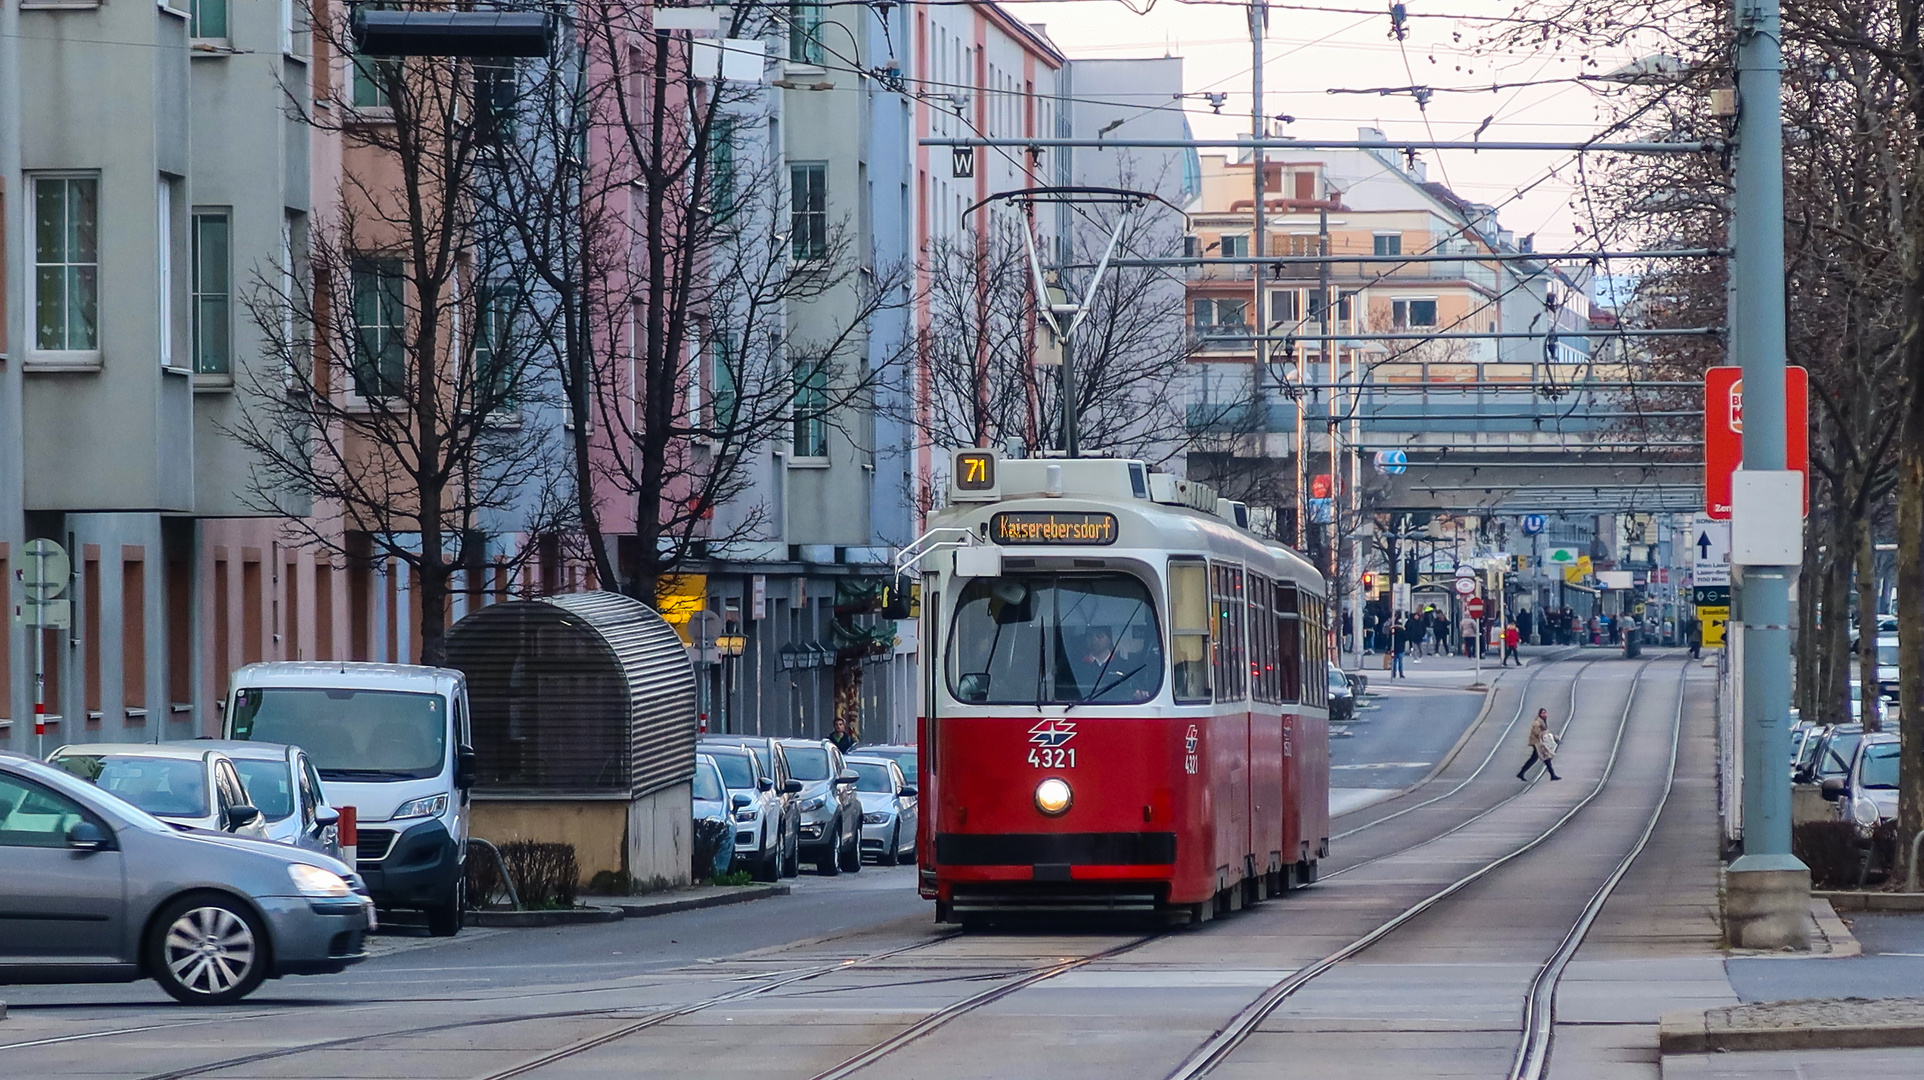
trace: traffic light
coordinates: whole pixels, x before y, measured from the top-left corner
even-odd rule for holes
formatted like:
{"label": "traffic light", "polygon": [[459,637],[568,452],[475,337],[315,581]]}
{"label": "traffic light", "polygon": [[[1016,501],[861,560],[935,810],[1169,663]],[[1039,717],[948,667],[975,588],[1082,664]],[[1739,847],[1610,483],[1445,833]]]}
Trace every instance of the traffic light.
{"label": "traffic light", "polygon": [[1361,578],[1362,590],[1366,593],[1374,593],[1376,584],[1376,574],[1373,572],[1364,572]]}

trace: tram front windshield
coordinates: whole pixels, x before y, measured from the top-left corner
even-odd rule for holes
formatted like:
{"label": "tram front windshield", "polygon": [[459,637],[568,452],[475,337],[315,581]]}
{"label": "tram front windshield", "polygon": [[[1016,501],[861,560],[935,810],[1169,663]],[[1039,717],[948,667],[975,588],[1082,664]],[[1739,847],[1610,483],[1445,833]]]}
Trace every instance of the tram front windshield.
{"label": "tram front windshield", "polygon": [[949,687],[958,701],[983,704],[1135,704],[1153,699],[1162,685],[1164,660],[1151,592],[1141,580],[1124,574],[1070,575],[1036,574],[973,579],[964,589],[954,615],[947,656]]}

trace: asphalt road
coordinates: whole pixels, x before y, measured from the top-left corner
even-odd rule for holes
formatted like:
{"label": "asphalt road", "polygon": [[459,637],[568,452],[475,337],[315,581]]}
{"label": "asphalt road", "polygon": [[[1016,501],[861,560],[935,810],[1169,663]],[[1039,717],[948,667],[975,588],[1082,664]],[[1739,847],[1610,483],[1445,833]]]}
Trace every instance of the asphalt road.
{"label": "asphalt road", "polygon": [[1731,984],[1745,1002],[1857,997],[1866,998],[1911,998],[1924,993],[1924,914],[1852,914],[1844,916],[1863,949],[1861,956],[1829,958],[1819,961],[1765,956],[1732,958],[1725,963]]}
{"label": "asphalt road", "polygon": [[1339,813],[1421,781],[1453,747],[1484,704],[1483,692],[1388,679],[1386,672],[1370,668],[1370,691],[1350,724],[1332,724],[1331,759],[1332,813]]}

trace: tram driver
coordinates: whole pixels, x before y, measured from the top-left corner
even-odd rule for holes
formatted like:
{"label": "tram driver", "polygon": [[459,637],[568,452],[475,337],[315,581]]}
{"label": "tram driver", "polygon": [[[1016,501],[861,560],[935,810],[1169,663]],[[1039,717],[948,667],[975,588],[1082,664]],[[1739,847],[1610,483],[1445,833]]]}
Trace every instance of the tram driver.
{"label": "tram driver", "polygon": [[1153,696],[1160,677],[1160,650],[1151,648],[1142,630],[1133,626],[1125,627],[1120,640],[1110,626],[1096,625],[1083,628],[1080,635],[1081,645],[1073,655],[1074,659],[1059,669],[1071,685],[1061,687],[1063,700],[1124,704],[1146,702]]}

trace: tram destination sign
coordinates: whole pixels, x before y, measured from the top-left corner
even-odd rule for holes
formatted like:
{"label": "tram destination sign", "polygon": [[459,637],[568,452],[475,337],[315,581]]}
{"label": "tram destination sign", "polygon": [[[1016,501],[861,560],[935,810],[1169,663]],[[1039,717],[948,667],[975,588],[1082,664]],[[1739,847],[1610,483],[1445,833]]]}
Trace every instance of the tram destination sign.
{"label": "tram destination sign", "polygon": [[990,540],[1000,545],[1111,545],[1119,538],[1117,517],[1111,513],[1091,512],[1011,511],[993,514],[990,524]]}

